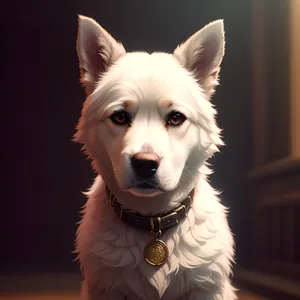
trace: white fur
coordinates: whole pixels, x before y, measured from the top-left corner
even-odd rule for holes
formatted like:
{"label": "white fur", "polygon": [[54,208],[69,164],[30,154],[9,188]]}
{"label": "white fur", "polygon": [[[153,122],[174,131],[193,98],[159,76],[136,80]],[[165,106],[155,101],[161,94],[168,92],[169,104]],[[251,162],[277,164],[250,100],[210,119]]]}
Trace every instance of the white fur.
{"label": "white fur", "polygon": [[[215,122],[215,111],[209,99],[217,83],[219,68],[224,52],[223,21],[213,22],[197,33],[176,49],[173,55],[164,53],[126,53],[122,45],[118,43],[101,27],[94,21],[85,17],[79,17],[78,53],[80,64],[83,69],[82,80],[87,92],[87,96],[74,140],[83,143],[86,154],[91,158],[93,167],[99,174],[87,195],[88,199],[78,231],[76,248],[84,277],[82,292],[84,300],[126,299],[130,300],[213,299],[232,300],[237,298],[229,279],[234,254],[233,247],[234,243],[226,218],[226,209],[221,205],[217,194],[209,184],[207,178],[210,172],[206,162],[221,145],[220,130]],[[143,257],[144,248],[153,238],[150,233],[129,226],[122,222],[111,208],[105,192],[106,184],[124,207],[145,215],[163,213],[175,209],[194,187],[193,204],[185,219],[162,235],[161,239],[167,244],[170,254],[166,263],[160,267],[149,266]],[[130,163],[130,156],[143,151],[155,152],[162,160],[155,176],[162,190],[144,190],[134,187],[137,180]],[[114,125],[109,118],[114,111],[121,108],[131,112],[133,120],[131,127]],[[174,109],[183,113],[188,118],[181,126],[167,129],[163,122],[167,114]]]}

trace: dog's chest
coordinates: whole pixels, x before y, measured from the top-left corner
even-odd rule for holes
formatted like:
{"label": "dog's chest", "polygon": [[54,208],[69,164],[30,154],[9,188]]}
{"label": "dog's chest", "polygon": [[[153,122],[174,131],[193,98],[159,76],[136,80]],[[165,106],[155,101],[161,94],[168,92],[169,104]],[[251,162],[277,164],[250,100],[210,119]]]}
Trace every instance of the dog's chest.
{"label": "dog's chest", "polygon": [[[140,299],[151,300],[160,298],[164,300],[177,299],[189,289],[213,288],[221,272],[211,272],[211,266],[208,255],[205,251],[207,247],[207,242],[211,237],[203,222],[196,225],[192,216],[185,219],[178,228],[174,228],[162,236],[167,245],[170,254],[168,260],[163,266],[157,267],[149,265],[144,258],[144,247],[153,239],[148,232],[141,232],[125,225],[119,220],[109,207],[108,211],[99,215],[106,216],[102,220],[87,214],[84,218],[79,230],[79,241],[80,259],[84,266],[86,275],[96,285],[98,290],[117,289],[128,295],[130,300]],[[216,278],[211,279],[212,274],[216,274]],[[205,278],[210,278],[212,282],[207,282]]]}
{"label": "dog's chest", "polygon": [[[177,272],[173,272],[169,273],[171,262],[167,263],[162,267],[154,267],[149,265],[145,265],[141,260],[137,267],[132,265],[136,262],[132,260],[130,265],[122,267],[102,266],[91,276],[95,276],[94,280],[91,281],[97,282],[97,289],[100,291],[115,289],[126,295],[126,300],[155,300],[153,299],[170,300],[183,299],[182,297],[190,290],[195,290],[214,289],[214,284],[204,283],[202,287],[195,279],[204,278],[209,278],[210,275],[206,267],[199,267],[195,270],[186,269],[180,266]],[[128,256],[127,250],[124,253],[124,257]],[[93,261],[94,265],[97,261]]]}

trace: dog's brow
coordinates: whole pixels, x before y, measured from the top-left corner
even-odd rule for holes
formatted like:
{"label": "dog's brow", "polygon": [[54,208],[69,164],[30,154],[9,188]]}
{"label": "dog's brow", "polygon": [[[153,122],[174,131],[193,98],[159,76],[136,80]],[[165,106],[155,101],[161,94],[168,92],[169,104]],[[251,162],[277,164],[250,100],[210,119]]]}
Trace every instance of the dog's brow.
{"label": "dog's brow", "polygon": [[125,109],[127,109],[131,107],[135,107],[136,103],[134,100],[126,100],[123,102],[124,108]]}
{"label": "dog's brow", "polygon": [[174,102],[171,100],[163,100],[161,101],[162,105],[164,105],[169,108],[174,105]]}

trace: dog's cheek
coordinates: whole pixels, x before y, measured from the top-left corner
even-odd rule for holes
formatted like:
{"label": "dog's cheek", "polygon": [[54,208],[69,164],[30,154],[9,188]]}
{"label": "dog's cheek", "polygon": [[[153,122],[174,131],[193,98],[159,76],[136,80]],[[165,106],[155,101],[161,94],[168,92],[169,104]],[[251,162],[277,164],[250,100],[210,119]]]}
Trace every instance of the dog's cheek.
{"label": "dog's cheek", "polygon": [[199,138],[197,133],[197,129],[193,127],[189,127],[189,128],[182,137],[182,134],[179,139],[177,139],[173,146],[171,150],[172,156],[172,164],[174,169],[174,173],[178,176],[182,176],[181,175],[186,165],[192,151],[196,148],[198,149]]}
{"label": "dog's cheek", "polygon": [[113,166],[117,168],[119,166],[121,158],[122,146],[122,141],[121,137],[119,137],[114,139],[108,138],[106,139],[105,144],[106,152],[107,152],[109,156]]}
{"label": "dog's cheek", "polygon": [[159,169],[158,170],[158,175],[161,185],[167,190],[173,190],[177,186],[184,168],[185,161],[186,159],[184,149],[183,147],[176,146],[178,147],[170,147],[164,151],[163,157],[164,157],[163,161]]}
{"label": "dog's cheek", "polygon": [[198,141],[196,140],[198,140],[194,133],[194,128],[190,128],[189,130],[185,131],[185,135],[180,132],[175,132],[171,134],[170,152],[172,155],[172,162],[175,168],[182,167],[185,163],[185,162],[189,155],[189,153],[193,147]]}
{"label": "dog's cheek", "polygon": [[123,155],[124,149],[124,143],[125,135],[126,131],[121,128],[115,128],[113,134],[108,132],[103,137],[106,150],[112,165],[115,178],[118,184],[121,189],[126,189],[130,183],[130,164],[128,160],[126,155]]}
{"label": "dog's cheek", "polygon": [[124,190],[128,189],[132,180],[133,176],[134,177],[132,169],[128,157],[123,155],[124,156],[121,156],[119,163],[114,169],[116,180],[120,188]]}

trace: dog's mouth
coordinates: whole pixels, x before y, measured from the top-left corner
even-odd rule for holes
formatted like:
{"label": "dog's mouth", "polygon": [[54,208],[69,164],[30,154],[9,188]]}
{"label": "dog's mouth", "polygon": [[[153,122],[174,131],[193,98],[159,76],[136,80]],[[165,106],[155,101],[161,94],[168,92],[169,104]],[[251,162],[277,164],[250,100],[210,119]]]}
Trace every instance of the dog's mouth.
{"label": "dog's mouth", "polygon": [[142,182],[142,183],[136,185],[137,188],[144,189],[156,189],[158,188],[146,182]]}
{"label": "dog's mouth", "polygon": [[145,197],[149,197],[157,195],[164,192],[163,189],[156,184],[152,184],[144,181],[135,184],[127,191],[129,191],[133,194],[139,196]]}

